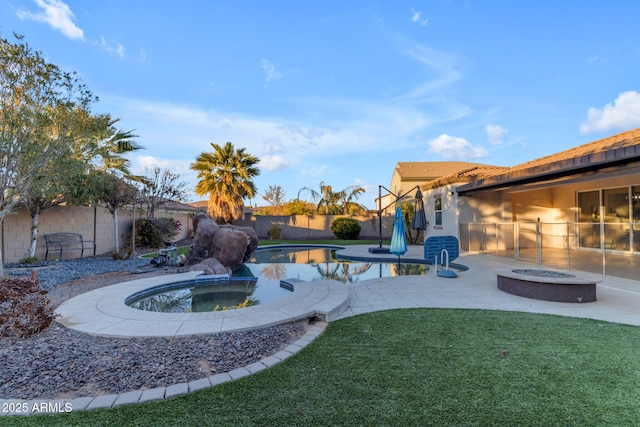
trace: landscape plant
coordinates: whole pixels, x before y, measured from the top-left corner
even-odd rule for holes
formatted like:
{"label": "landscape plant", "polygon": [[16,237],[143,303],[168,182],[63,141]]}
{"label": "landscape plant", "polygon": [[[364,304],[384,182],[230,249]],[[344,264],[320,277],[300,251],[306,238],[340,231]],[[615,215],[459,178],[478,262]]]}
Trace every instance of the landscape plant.
{"label": "landscape plant", "polygon": [[298,200],[302,192],[309,192],[314,200],[318,200],[317,208],[317,212],[323,214],[328,215],[341,214],[346,215],[358,212],[367,212],[367,208],[355,202],[359,195],[364,193],[365,189],[360,186],[351,186],[339,191],[333,191],[333,187],[322,182],[320,182],[320,193],[308,187],[304,187],[298,191]]}
{"label": "landscape plant", "polygon": [[[46,61],[40,52],[33,51],[23,40],[22,36],[16,35],[16,43],[0,37],[0,224],[5,216],[13,212],[21,202],[21,196],[32,193],[33,188],[37,188],[39,172],[53,158],[59,158],[60,153],[67,153],[68,146],[87,133],[87,129],[78,121],[67,121],[77,110],[89,115],[90,106],[96,99],[80,80],[75,73],[65,72],[58,67]],[[0,262],[0,278],[5,276],[3,266]],[[0,259],[2,255],[0,247]]]}
{"label": "landscape plant", "polygon": [[282,235],[282,229],[276,226],[272,226],[269,230],[267,234],[269,240],[280,240],[283,238]]}
{"label": "landscape plant", "polygon": [[146,211],[146,215],[148,219],[154,219],[156,210],[163,207],[168,203],[174,201],[182,202],[188,186],[186,182],[180,180],[180,175],[169,170],[155,167],[151,170],[146,168],[144,177],[140,177],[141,187],[141,199]]}
{"label": "landscape plant", "polygon": [[169,217],[160,217],[162,218],[148,219],[140,219],[136,220],[135,225],[136,229],[135,233],[137,246],[152,248],[159,248],[164,246],[164,242],[173,240],[181,228],[181,222]]}
{"label": "landscape plant", "polygon": [[357,239],[361,230],[361,226],[355,219],[351,218],[336,218],[332,223],[330,227],[331,230],[338,239],[353,240]]}
{"label": "landscape plant", "polygon": [[213,152],[202,152],[191,166],[192,170],[196,171],[199,180],[195,188],[196,194],[200,196],[208,196],[207,211],[210,217],[221,223],[230,223],[242,217],[244,208],[244,199],[249,199],[254,197],[256,193],[256,187],[253,179],[261,172],[257,166],[259,159],[251,154],[247,153],[245,148],[236,149],[230,141],[223,146],[212,143]]}

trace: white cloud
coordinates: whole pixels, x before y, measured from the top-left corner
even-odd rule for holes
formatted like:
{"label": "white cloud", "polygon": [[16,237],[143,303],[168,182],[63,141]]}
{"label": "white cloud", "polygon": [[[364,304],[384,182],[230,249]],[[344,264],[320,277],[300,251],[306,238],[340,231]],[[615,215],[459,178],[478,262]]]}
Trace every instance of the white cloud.
{"label": "white cloud", "polygon": [[264,155],[260,157],[259,168],[265,170],[269,171],[273,171],[285,169],[289,167],[291,163],[284,156],[280,155]]}
{"label": "white cloud", "polygon": [[442,96],[443,91],[462,78],[462,74],[458,66],[459,59],[456,56],[445,53],[429,47],[405,40],[404,45],[402,48],[405,54],[417,61],[431,70],[434,76],[432,79],[419,84],[407,93],[394,99],[394,101],[416,101],[420,102],[424,101],[427,96],[436,97],[442,104],[454,104]]}
{"label": "white cloud", "polygon": [[72,39],[84,40],[84,32],[73,22],[75,16],[67,4],[60,0],[34,0],[41,10],[37,13],[33,13],[27,10],[17,10],[17,16],[21,19],[28,19],[49,24],[53,29],[61,31],[64,35]]}
{"label": "white cloud", "polygon": [[259,167],[264,170],[269,171],[274,171],[288,168],[291,164],[290,160],[285,157],[286,149],[284,145],[277,141],[266,142],[264,146],[263,154],[260,158]]}
{"label": "white cloud", "polygon": [[629,91],[619,94],[613,105],[607,103],[602,109],[590,108],[587,114],[588,117],[586,122],[582,124],[580,130],[583,134],[602,131],[608,131],[614,129],[624,130],[640,126],[640,93],[633,91]]}
{"label": "white cloud", "polygon": [[261,67],[266,73],[265,81],[268,82],[275,79],[281,78],[284,75],[276,69],[274,64],[269,61],[265,59],[263,59],[261,63]]}
{"label": "white cloud", "polygon": [[487,125],[486,127],[487,139],[490,144],[494,145],[498,145],[502,144],[504,135],[508,134],[507,133],[507,129],[502,127],[498,125]]}
{"label": "white cloud", "polygon": [[438,154],[447,159],[459,159],[484,157],[488,155],[487,151],[484,148],[472,146],[466,139],[452,136],[446,134],[442,134],[435,139],[428,142],[429,148],[429,152]]}
{"label": "white cloud", "polygon": [[426,26],[428,23],[428,19],[422,17],[422,12],[412,10],[412,14],[411,21],[421,26]]}
{"label": "white cloud", "polygon": [[94,44],[98,46],[107,52],[116,54],[121,58],[119,59],[124,59],[125,53],[125,49],[123,45],[119,43],[115,40],[109,42],[102,36],[100,36],[100,42],[94,42]]}
{"label": "white cloud", "polygon": [[609,61],[608,60],[606,57],[603,57],[596,55],[590,57],[586,60],[590,63],[605,64]]}

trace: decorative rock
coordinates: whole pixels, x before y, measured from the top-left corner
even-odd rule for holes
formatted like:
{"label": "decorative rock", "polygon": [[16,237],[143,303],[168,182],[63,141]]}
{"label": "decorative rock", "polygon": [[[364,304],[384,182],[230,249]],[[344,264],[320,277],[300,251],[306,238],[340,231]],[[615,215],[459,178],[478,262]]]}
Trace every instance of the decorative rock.
{"label": "decorative rock", "polygon": [[256,249],[259,243],[257,235],[254,230],[248,227],[239,227],[228,224],[219,225],[204,213],[199,213],[193,217],[193,225],[195,232],[194,239],[187,256],[187,264],[190,270],[201,270],[209,274],[229,274],[248,260]]}
{"label": "decorative rock", "polygon": [[220,263],[221,262],[214,258],[207,258],[196,264],[189,267],[188,270],[191,271],[204,271],[204,273],[208,275],[223,274],[231,274],[232,272],[231,268],[226,267]]}

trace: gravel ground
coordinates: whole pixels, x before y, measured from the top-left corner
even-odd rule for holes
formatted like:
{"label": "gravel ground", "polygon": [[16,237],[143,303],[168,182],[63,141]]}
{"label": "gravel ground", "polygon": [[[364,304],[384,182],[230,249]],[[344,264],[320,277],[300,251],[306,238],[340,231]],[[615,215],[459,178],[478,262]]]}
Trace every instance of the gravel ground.
{"label": "gravel ground", "polygon": [[[0,399],[40,399],[71,398],[123,392],[171,385],[195,380],[250,364],[277,352],[302,336],[308,327],[307,320],[243,332],[173,338],[117,338],[97,337],[64,328],[55,322],[44,332],[30,338],[0,338]],[[74,296],[102,286],[147,276],[176,272],[171,270],[151,267],[148,260],[115,261],[110,258],[99,257],[46,263],[26,268],[8,265],[4,273],[14,276],[29,276],[34,268],[42,288],[47,289],[54,307]]]}

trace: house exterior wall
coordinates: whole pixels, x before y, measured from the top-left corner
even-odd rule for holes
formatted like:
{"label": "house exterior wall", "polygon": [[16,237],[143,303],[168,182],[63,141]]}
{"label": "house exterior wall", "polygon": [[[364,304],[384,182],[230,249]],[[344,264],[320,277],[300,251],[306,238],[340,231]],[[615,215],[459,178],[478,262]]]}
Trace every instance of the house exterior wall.
{"label": "house exterior wall", "polygon": [[613,168],[598,173],[572,177],[559,182],[541,183],[533,188],[525,186],[503,190],[489,191],[459,198],[458,202],[460,229],[464,235],[462,239],[469,242],[465,249],[474,250],[510,249],[510,238],[522,248],[533,248],[536,244],[536,227],[540,227],[539,231],[542,236],[541,246],[548,248],[564,248],[577,245],[579,227],[574,225],[578,221],[577,210],[577,192],[640,185],[640,166],[633,167]]}
{"label": "house exterior wall", "polygon": [[[424,233],[424,239],[433,236],[452,236],[459,237],[458,226],[458,209],[457,202],[458,198],[455,192],[455,185],[448,185],[435,189],[423,191],[423,199],[425,208],[425,212],[428,223],[428,228]],[[442,219],[442,225],[437,225],[436,221],[435,200],[440,196],[442,201],[441,207]]]}

